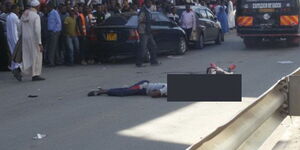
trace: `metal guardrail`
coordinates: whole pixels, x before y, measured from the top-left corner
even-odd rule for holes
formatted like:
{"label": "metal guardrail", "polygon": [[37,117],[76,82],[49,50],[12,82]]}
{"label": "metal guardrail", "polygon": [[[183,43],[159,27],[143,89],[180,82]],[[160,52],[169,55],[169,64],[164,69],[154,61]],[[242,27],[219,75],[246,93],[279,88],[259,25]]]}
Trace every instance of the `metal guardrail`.
{"label": "metal guardrail", "polygon": [[300,95],[300,68],[294,71],[294,72],[278,81],[269,89],[259,97],[258,96],[257,100],[236,116],[230,121],[224,125],[218,128],[213,132],[197,143],[186,149],[189,150],[254,150],[259,148],[288,114],[293,115],[300,115],[300,103],[297,99]]}

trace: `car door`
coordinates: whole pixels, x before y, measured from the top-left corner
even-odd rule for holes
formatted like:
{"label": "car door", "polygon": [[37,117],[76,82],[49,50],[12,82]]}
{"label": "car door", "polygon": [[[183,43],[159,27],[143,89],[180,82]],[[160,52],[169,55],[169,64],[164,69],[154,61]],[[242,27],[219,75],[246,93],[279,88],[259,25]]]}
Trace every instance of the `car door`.
{"label": "car door", "polygon": [[210,40],[214,40],[217,39],[218,33],[219,32],[218,23],[216,17],[210,10],[206,9],[206,12],[211,26],[210,27],[210,36],[211,34]]}
{"label": "car door", "polygon": [[198,8],[200,9],[197,9],[195,10],[197,15],[199,16],[198,21],[199,22],[198,25],[199,28],[203,28],[199,30],[203,30],[205,40],[204,38],[205,42],[206,41],[211,38],[212,35],[210,34],[211,24],[207,16],[207,12],[206,14],[205,10]]}
{"label": "car door", "polygon": [[176,36],[176,32],[172,32],[172,29],[173,27],[170,19],[161,13],[155,12],[157,13],[152,13],[152,21],[153,19],[152,27],[152,31],[153,35],[158,47],[159,51],[168,51],[174,47],[174,46],[172,43],[173,40],[177,40],[175,34]]}

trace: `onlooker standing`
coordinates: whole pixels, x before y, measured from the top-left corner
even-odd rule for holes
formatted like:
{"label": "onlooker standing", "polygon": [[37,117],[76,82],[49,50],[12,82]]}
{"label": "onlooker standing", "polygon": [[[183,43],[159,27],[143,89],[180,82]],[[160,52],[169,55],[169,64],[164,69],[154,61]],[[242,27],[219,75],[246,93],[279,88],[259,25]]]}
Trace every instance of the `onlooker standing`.
{"label": "onlooker standing", "polygon": [[[48,18],[48,11],[47,6],[42,6],[44,7],[40,7],[40,11],[38,13],[39,17],[40,15],[41,21],[41,33],[42,43],[44,48],[47,48],[48,32],[48,26],[47,28],[48,24],[47,22]],[[44,58],[47,58],[47,56],[45,52],[43,54],[43,62],[47,62],[48,61]],[[44,51],[47,51],[47,49],[44,49]]]}
{"label": "onlooker standing", "polygon": [[179,23],[179,17],[176,13],[176,8],[174,7],[173,6],[167,16],[172,20],[177,23]]}
{"label": "onlooker standing", "polygon": [[[66,48],[67,47],[66,44],[66,38],[64,32],[61,32],[58,43],[59,47],[59,56],[60,56],[59,60],[58,60],[60,64],[64,64],[65,60]],[[60,14],[60,18],[62,23],[64,22],[65,18],[69,16],[69,12],[68,14],[66,5],[62,4],[61,3],[59,12]],[[64,28],[63,24],[62,27],[62,31],[65,31]]]}
{"label": "onlooker standing", "polygon": [[[219,6],[218,4],[215,8],[215,10],[217,17],[218,21],[221,23],[222,33],[224,34],[228,32],[229,31],[228,24],[228,20],[227,15],[225,10],[226,10],[225,2],[223,0]],[[223,38],[222,40],[224,40]]]}
{"label": "onlooker standing", "polygon": [[[78,15],[76,23],[77,23],[78,31],[79,48],[80,50],[80,60],[82,65],[86,65],[87,63],[85,59],[86,55],[87,47],[86,49],[87,45],[87,38],[86,40],[87,32],[87,22],[86,15],[84,15],[84,13],[80,11]],[[88,8],[85,8],[85,11],[87,11],[86,9]]]}
{"label": "onlooker standing", "polygon": [[122,11],[122,13],[127,12],[131,11],[130,10],[130,7],[127,1],[124,1]]}
{"label": "onlooker standing", "polygon": [[[36,81],[45,80],[45,78],[40,77],[42,69],[42,56],[43,48],[41,40],[41,24],[40,17],[37,13],[40,4],[38,0],[31,0],[30,4],[32,8],[27,9],[23,14],[21,18],[22,41],[22,63],[21,68],[23,73],[28,74],[32,73],[32,81]],[[20,72],[17,73],[20,74]]]}
{"label": "onlooker standing", "polygon": [[229,29],[233,29],[235,26],[234,11],[232,0],[229,0],[228,5],[228,19]]}
{"label": "onlooker standing", "polygon": [[55,10],[53,4],[49,3],[48,6],[49,11],[50,11],[48,15],[48,24],[49,38],[47,46],[47,50],[49,65],[49,67],[52,67],[56,65],[54,64],[58,64],[59,55],[58,44],[60,33],[62,27],[61,20],[60,16],[57,10]]}
{"label": "onlooker standing", "polygon": [[[16,5],[12,5],[10,9],[10,14],[7,16],[6,23],[7,38],[8,44],[11,54],[13,54],[15,47],[16,44],[19,38],[20,26],[20,21],[18,16],[19,14],[19,7]],[[16,63],[12,61],[11,64],[10,69],[14,71],[21,66],[19,65],[21,64]]]}
{"label": "onlooker standing", "polygon": [[74,56],[78,54],[79,48],[79,42],[77,36],[77,21],[74,9],[71,9],[69,13],[71,15],[65,18],[64,23],[65,27],[64,28],[65,32],[64,32],[66,36],[67,48],[68,46],[67,54],[68,60],[67,65],[73,65],[74,63]]}
{"label": "onlooker standing", "polygon": [[152,65],[159,65],[159,63],[157,60],[157,46],[152,34],[151,29],[151,25],[152,19],[151,12],[150,7],[151,9],[152,1],[150,0],[145,0],[145,3],[138,16],[138,31],[140,35],[141,38],[140,45],[141,43],[140,48],[137,53],[136,66],[138,67],[142,67],[142,65],[144,58],[145,54],[147,50],[148,43],[149,43],[150,59],[151,66]]}
{"label": "onlooker standing", "polygon": [[190,5],[186,5],[186,9],[182,14],[180,20],[181,27],[184,29],[187,35],[188,39],[190,39],[192,31],[195,30],[196,26],[196,20],[195,13],[191,10]]}
{"label": "onlooker standing", "polygon": [[103,8],[105,16],[105,20],[109,18],[110,16],[111,18],[111,14],[108,10],[107,6],[104,6]]}
{"label": "onlooker standing", "polygon": [[89,42],[88,38],[86,38],[91,36],[89,35],[93,34],[92,31],[93,33],[93,28],[96,24],[96,19],[92,13],[91,8],[87,8],[85,13],[86,17],[86,34],[84,39],[85,44],[83,48],[84,48],[83,54],[83,58],[85,62],[86,60],[88,64],[94,64],[94,60],[92,55],[91,53],[91,49],[93,49],[93,48]]}
{"label": "onlooker standing", "polygon": [[95,13],[93,14],[96,18],[97,25],[101,25],[104,21],[105,19],[105,15],[103,11],[103,7],[100,5],[98,5]]}

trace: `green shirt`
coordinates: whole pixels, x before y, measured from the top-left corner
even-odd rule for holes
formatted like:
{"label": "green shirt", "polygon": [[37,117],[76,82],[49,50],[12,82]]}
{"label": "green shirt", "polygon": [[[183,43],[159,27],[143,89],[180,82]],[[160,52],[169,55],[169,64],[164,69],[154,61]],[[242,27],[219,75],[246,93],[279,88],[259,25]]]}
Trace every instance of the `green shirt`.
{"label": "green shirt", "polygon": [[77,35],[76,24],[76,18],[68,16],[68,17],[65,18],[64,23],[64,28],[66,36],[75,36]]}

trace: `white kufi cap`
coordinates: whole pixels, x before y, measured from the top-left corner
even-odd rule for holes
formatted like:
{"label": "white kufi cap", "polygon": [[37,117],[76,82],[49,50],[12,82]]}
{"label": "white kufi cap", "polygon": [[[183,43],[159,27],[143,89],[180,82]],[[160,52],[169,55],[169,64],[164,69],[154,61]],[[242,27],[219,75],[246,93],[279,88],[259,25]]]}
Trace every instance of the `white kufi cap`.
{"label": "white kufi cap", "polygon": [[30,6],[35,7],[40,5],[40,2],[37,0],[31,0],[30,5]]}

